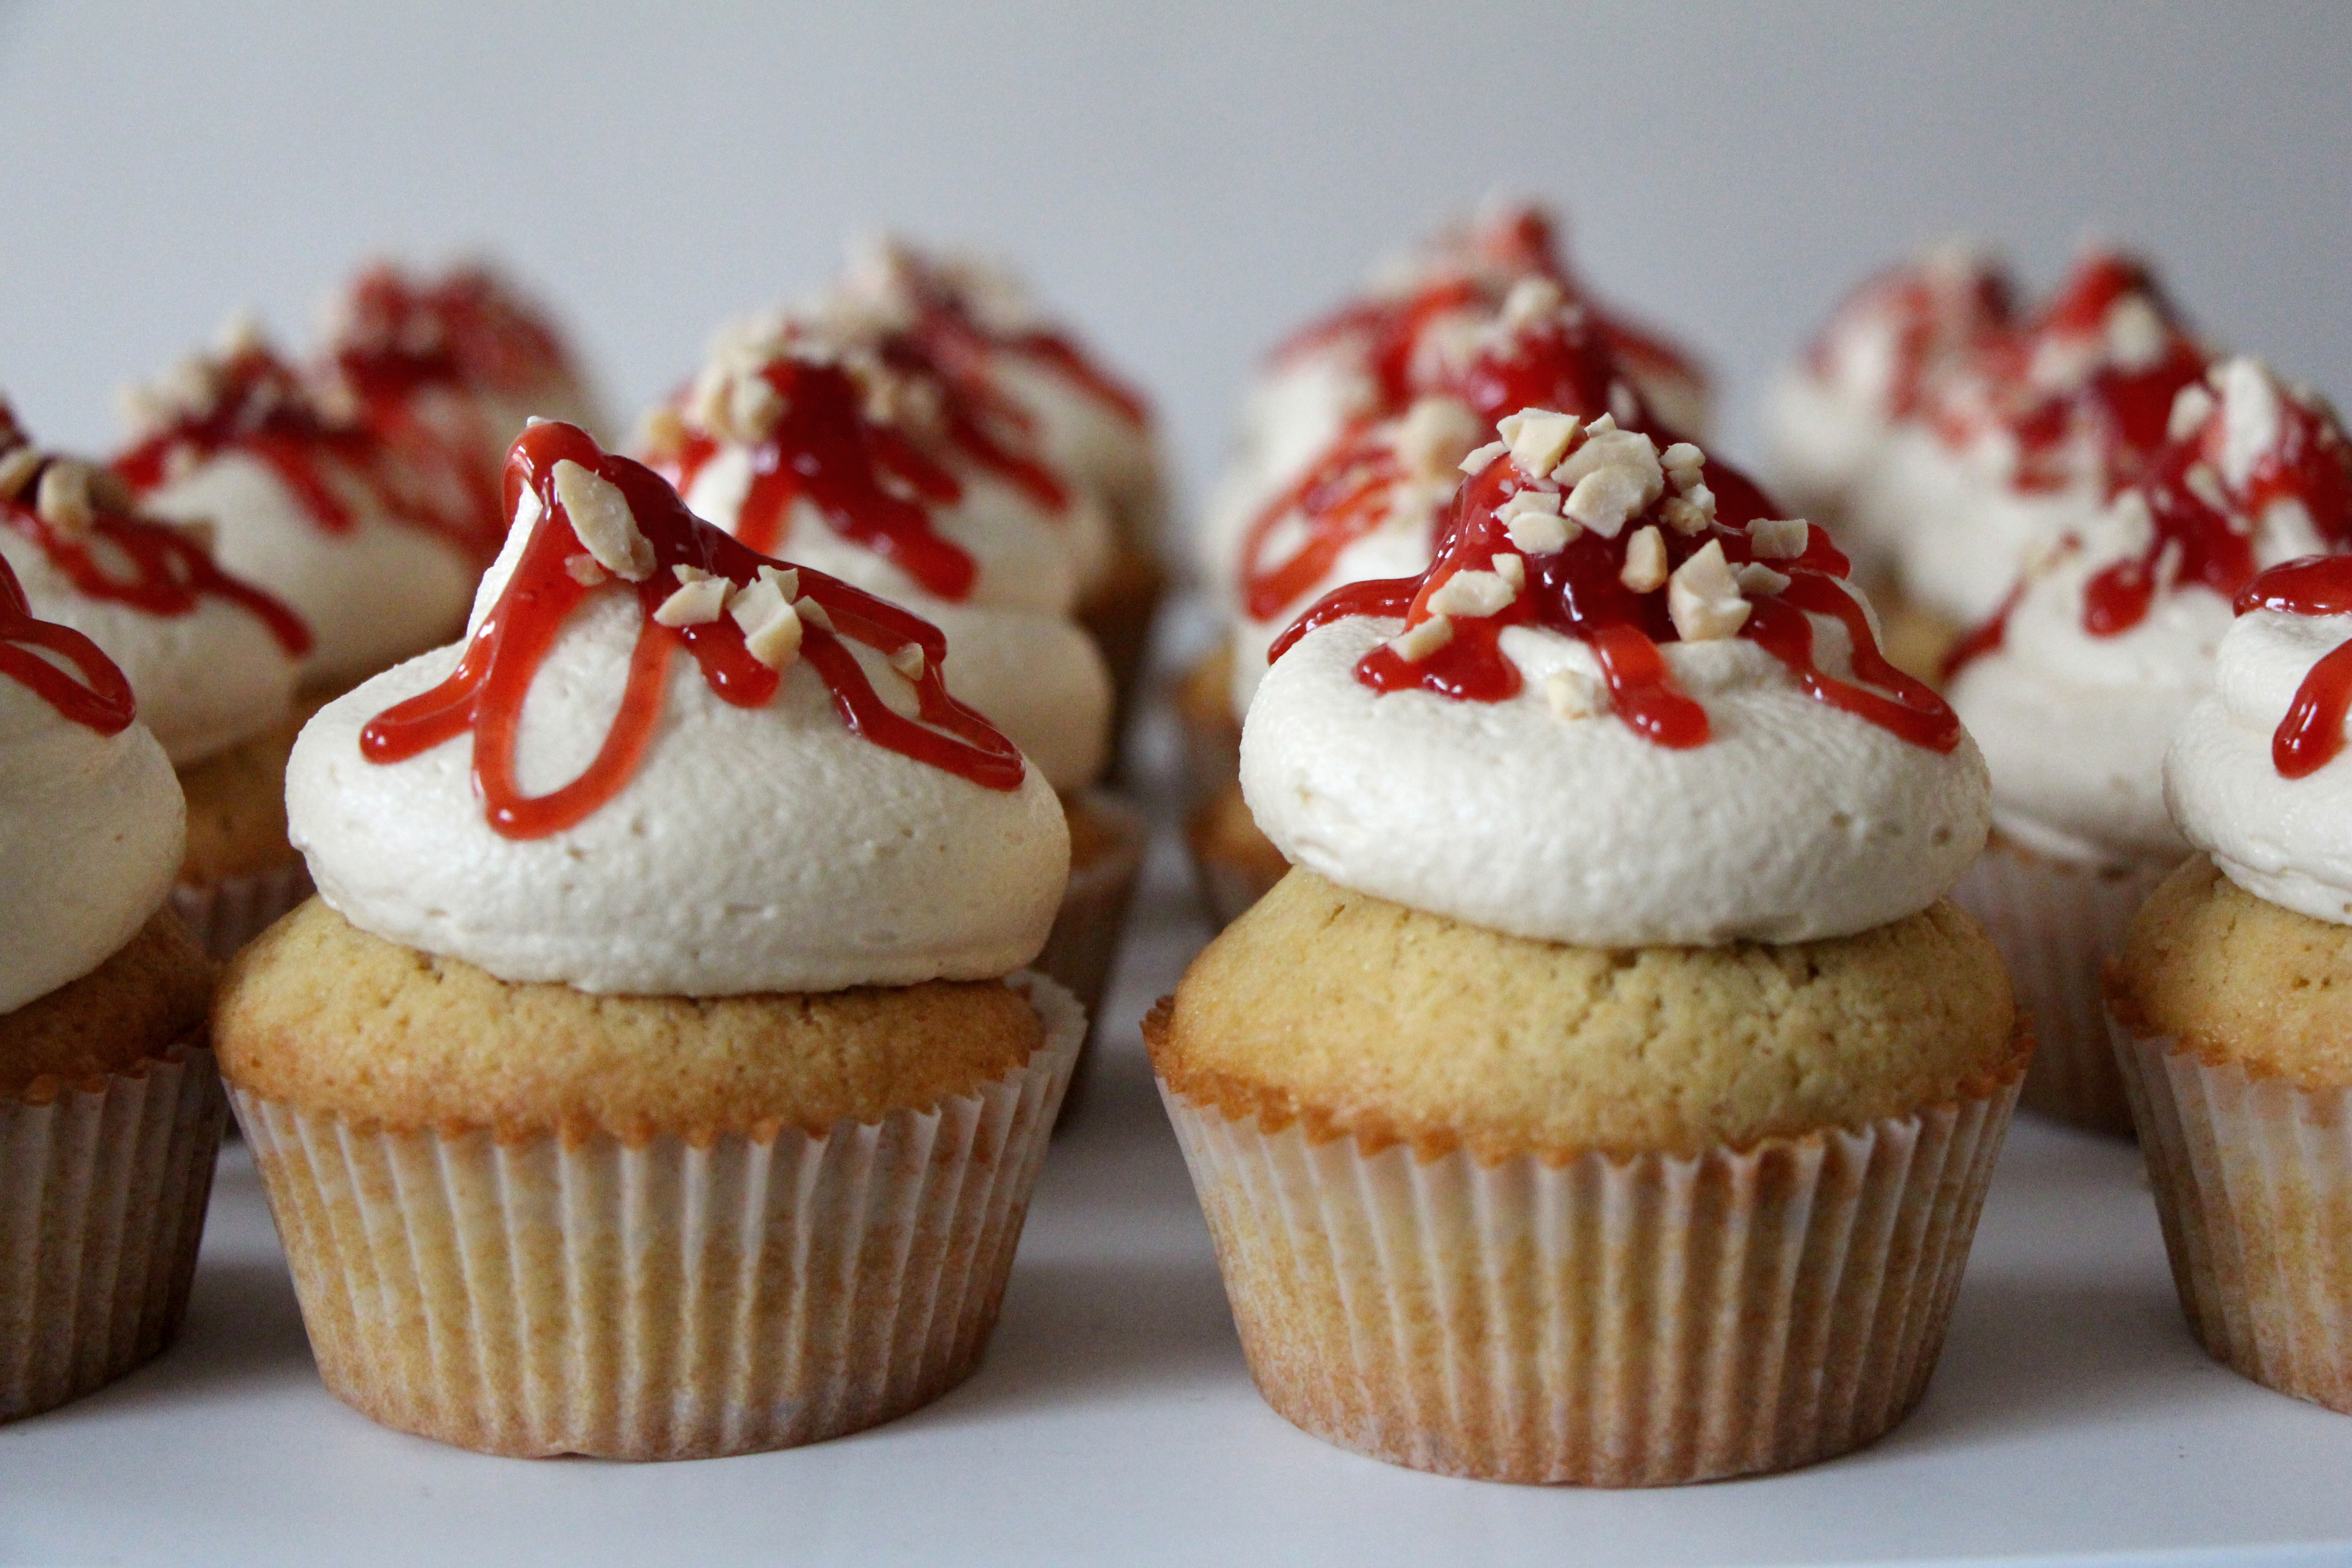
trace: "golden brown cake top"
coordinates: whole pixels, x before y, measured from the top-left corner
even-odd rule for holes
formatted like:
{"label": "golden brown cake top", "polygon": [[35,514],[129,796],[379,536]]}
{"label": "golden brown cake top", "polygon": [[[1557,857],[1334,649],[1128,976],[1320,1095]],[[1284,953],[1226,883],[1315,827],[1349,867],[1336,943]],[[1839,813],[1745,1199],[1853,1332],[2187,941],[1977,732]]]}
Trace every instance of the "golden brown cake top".
{"label": "golden brown cake top", "polygon": [[1800,944],[1603,950],[1517,938],[1344,889],[1297,869],[1194,962],[1166,1014],[1147,1031],[1158,1071],[1176,1093],[1275,1124],[1303,1118],[1312,1134],[1352,1133],[1371,1147],[1402,1138],[1431,1152],[1467,1145],[1482,1157],[1653,1150],[1683,1152],[1893,1117],[1979,1093],[2021,1068],[2023,1047],[2005,972],[1988,937],[1949,901],[1863,934]]}
{"label": "golden brown cake top", "polygon": [[112,1072],[125,1072],[200,1036],[212,987],[212,967],[196,941],[177,916],[167,908],[154,914],[127,944],[89,973],[0,1016],[0,1096],[28,1096],[43,1103],[63,1088],[86,1083]]}
{"label": "golden brown cake top", "polygon": [[461,960],[436,957],[360,931],[315,898],[263,934],[228,966],[214,1013],[214,1035],[224,1077],[251,1093],[396,1129],[487,1126],[507,1140],[601,1131],[633,1141],[667,1132],[698,1141],[727,1132],[763,1134],[782,1125],[821,1131],[845,1117],[871,1121],[897,1109],[931,1107],[1024,1063],[1043,1039],[1043,1024],[1025,1000],[1001,982],[944,983],[808,994],[756,994],[709,999],[590,994],[559,984],[508,984]]}
{"label": "golden brown cake top", "polygon": [[2279,1075],[2311,1089],[2352,1087],[2352,926],[2320,921],[2257,898],[2222,876],[2210,858],[2198,855],[2161,884],[2135,919],[2110,988],[2118,1011],[2133,1027],[2149,1035],[2171,1037],[2211,1058],[2231,1059],[2258,1073]]}

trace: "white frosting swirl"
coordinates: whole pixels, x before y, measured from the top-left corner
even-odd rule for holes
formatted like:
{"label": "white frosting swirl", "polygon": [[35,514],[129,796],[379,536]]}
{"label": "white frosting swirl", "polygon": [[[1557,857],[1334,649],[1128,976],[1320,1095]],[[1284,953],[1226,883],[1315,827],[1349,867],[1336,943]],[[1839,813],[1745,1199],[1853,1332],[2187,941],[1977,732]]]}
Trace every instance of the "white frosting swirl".
{"label": "white frosting swirl", "polygon": [[41,696],[0,674],[0,888],[6,900],[5,941],[0,941],[0,1014],[9,1013],[92,971],[128,943],[164,901],[184,854],[185,808],[173,767],[154,737],[138,722],[110,738],[62,717]]}
{"label": "white frosting swirl", "polygon": [[[804,659],[793,663],[771,703],[745,710],[715,696],[691,658],[674,658],[655,736],[629,782],[575,826],[535,839],[506,839],[489,828],[471,781],[472,743],[464,736],[396,763],[378,766],[361,756],[359,732],[377,713],[438,683],[457,666],[461,649],[448,647],[398,666],[324,709],[303,731],[288,770],[289,825],[324,899],[354,924],[397,942],[464,959],[509,981],[562,981],[587,992],[712,995],[995,977],[1017,969],[1039,952],[1061,897],[1067,866],[1067,828],[1048,781],[1033,766],[1015,792],[992,791],[856,736],[836,714],[829,689]],[[578,775],[604,738],[643,619],[632,592],[610,584],[572,614],[541,667],[520,731],[516,772],[526,792],[546,792]],[[480,588],[475,622],[497,601],[536,518],[526,513]],[[878,654],[849,643],[880,694],[912,697]]]}
{"label": "white frosting swirl", "polygon": [[[1664,749],[1607,714],[1568,720],[1550,710],[1546,682],[1560,671],[1597,681],[1600,668],[1581,640],[1518,626],[1504,632],[1501,647],[1525,677],[1520,693],[1498,703],[1457,700],[1415,689],[1381,695],[1355,679],[1356,661],[1400,629],[1397,621],[1356,616],[1306,636],[1267,673],[1247,716],[1242,747],[1242,787],[1259,825],[1290,860],[1356,889],[1519,936],[1605,947],[1811,940],[1861,931],[1925,909],[1952,885],[1982,847],[1990,819],[1985,764],[1969,740],[1940,754],[1804,696],[1780,660],[1747,639],[1666,643],[1660,647],[1676,686],[1706,708],[1713,738],[1692,750]],[[1849,678],[1851,644],[1841,623],[1813,616],[1816,658],[1824,673]]]}
{"label": "white frosting swirl", "polygon": [[940,667],[949,691],[985,718],[1016,745],[1057,792],[1070,793],[1098,779],[1110,756],[1113,680],[1094,638],[1074,622],[1050,616],[973,607],[910,596],[903,605],[947,636],[950,655]]}
{"label": "white frosting swirl", "polygon": [[2207,853],[2231,880],[2257,897],[2317,919],[2352,925],[2352,754],[2340,753],[2315,772],[2300,779],[2284,778],[2273,763],[2273,738],[2307,673],[2320,658],[2352,637],[2352,616],[2315,617],[2258,609],[2236,619],[2220,643],[2214,691],[2189,712],[2163,759],[2166,802],[2188,841]]}
{"label": "white frosting swirl", "polygon": [[286,601],[310,626],[316,640],[301,671],[305,679],[328,685],[356,679],[446,638],[463,616],[478,574],[455,543],[387,512],[376,493],[327,452],[315,455],[318,470],[352,513],[349,529],[331,531],[315,519],[273,468],[255,456],[232,449],[209,458],[142,498],[142,508],[159,516],[182,521],[210,519],[218,528],[215,557],[223,568]]}
{"label": "white frosting swirl", "polygon": [[275,728],[289,717],[299,665],[259,618],[238,605],[206,595],[185,614],[158,615],[129,603],[89,596],[34,542],[0,528],[0,557],[17,574],[35,616],[87,635],[121,669],[136,694],[139,714],[177,768],[192,765]]}

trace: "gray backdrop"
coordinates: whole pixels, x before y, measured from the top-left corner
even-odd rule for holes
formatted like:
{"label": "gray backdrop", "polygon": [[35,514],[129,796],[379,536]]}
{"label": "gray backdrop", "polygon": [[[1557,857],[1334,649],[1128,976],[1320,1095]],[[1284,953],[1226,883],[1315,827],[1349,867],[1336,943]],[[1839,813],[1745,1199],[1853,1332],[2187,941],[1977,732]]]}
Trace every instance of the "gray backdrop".
{"label": "gray backdrop", "polygon": [[1958,229],[2004,242],[2039,283],[2091,232],[2145,244],[2210,331],[2341,395],[2352,393],[2352,329],[2343,310],[2352,226],[2352,5],[1397,5],[982,8],[843,0],[814,7],[142,5],[0,5],[0,376],[37,433],[59,444],[112,443],[114,385],[160,367],[247,303],[285,334],[306,329],[319,296],[364,252],[495,248],[562,306],[624,412],[685,374],[718,319],[818,281],[848,228],[882,222],[1004,249],[1160,396],[1194,492],[1219,451],[1235,386],[1268,339],[1347,288],[1374,257],[1497,184],[1559,198],[1590,279],[1702,346],[1724,376],[1728,446],[1744,447],[1760,381],[1856,276],[1919,240]]}

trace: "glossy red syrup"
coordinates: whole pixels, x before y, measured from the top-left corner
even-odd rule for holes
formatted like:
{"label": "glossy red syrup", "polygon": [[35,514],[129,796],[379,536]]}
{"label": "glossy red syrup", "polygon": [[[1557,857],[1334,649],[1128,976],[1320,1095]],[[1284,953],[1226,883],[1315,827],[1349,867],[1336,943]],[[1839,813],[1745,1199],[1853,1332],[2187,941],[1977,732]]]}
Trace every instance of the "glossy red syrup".
{"label": "glossy red syrup", "polygon": [[1023,357],[1041,364],[1139,428],[1150,424],[1150,405],[1141,395],[1084,350],[1067,334],[1042,327],[1006,331],[990,328],[952,279],[912,252],[902,250],[897,256],[898,276],[917,312],[912,335],[926,354],[945,366],[970,363],[984,370],[987,360],[997,353]]}
{"label": "glossy red syrup", "polygon": [[[2307,672],[2272,740],[2273,766],[2282,776],[2296,780],[2317,771],[2344,750],[2347,712],[2352,714],[2352,641],[2329,651]],[[2305,557],[2265,571],[2246,585],[2234,601],[2238,615],[2263,609],[2315,617],[2352,614],[2352,556]]]}
{"label": "glossy red syrup", "polygon": [[[773,431],[751,452],[752,477],[739,512],[735,537],[754,552],[773,553],[789,544],[793,502],[804,498],[835,532],[898,566],[928,594],[954,603],[968,598],[978,574],[971,554],[932,528],[930,507],[954,504],[963,493],[958,479],[896,428],[866,418],[862,391],[848,371],[781,357],[761,373],[785,405]],[[692,435],[667,476],[685,493],[720,448],[715,438]]]}
{"label": "glossy red syrup", "polygon": [[[1423,660],[1408,661],[1384,643],[1357,664],[1357,679],[1379,692],[1421,689],[1464,700],[1501,701],[1520,690],[1522,676],[1498,646],[1505,627],[1526,624],[1579,637],[1595,651],[1618,719],[1654,743],[1675,749],[1696,747],[1711,738],[1705,709],[1675,686],[1659,645],[1676,639],[1664,589],[1638,594],[1622,583],[1627,543],[1639,528],[1656,520],[1654,508],[1609,540],[1587,530],[1557,552],[1525,556],[1526,586],[1514,602],[1494,616],[1454,619],[1452,640]],[[1955,714],[1934,692],[1884,660],[1858,605],[1840,583],[1850,568],[1822,530],[1813,529],[1801,558],[1767,563],[1791,578],[1780,595],[1758,596],[1739,636],[1755,642],[1789,667],[1808,696],[1878,725],[1914,745],[1948,753],[1962,733]],[[1325,596],[1276,643],[1270,657],[1276,660],[1307,631],[1349,616],[1402,616],[1410,626],[1428,617],[1427,596],[1458,570],[1490,569],[1496,554],[1517,553],[1498,511],[1524,482],[1514,463],[1502,457],[1463,485],[1430,569],[1419,577],[1353,584]],[[1695,536],[1661,527],[1671,569],[1716,540],[1735,569],[1753,559],[1746,525],[1769,513],[1756,487],[1725,464],[1708,464],[1707,481],[1717,496],[1717,521]],[[1801,611],[1835,617],[1852,633],[1858,685],[1826,675],[1812,663],[1812,626]]]}
{"label": "glossy red syrup", "polygon": [[[614,796],[635,773],[659,721],[669,660],[683,645],[716,696],[739,707],[761,707],[774,698],[782,677],[753,657],[731,616],[686,628],[662,626],[653,613],[681,584],[676,568],[691,566],[746,585],[764,564],[783,566],[692,516],[661,476],[637,463],[604,453],[578,427],[549,421],[533,426],[514,445],[506,471],[505,493],[510,516],[529,489],[544,510],[505,590],[474,633],[457,667],[442,684],[377,716],[362,732],[362,754],[378,764],[403,761],[469,731],[473,734],[473,775],[491,828],[508,838],[533,839],[572,826]],[[631,584],[644,616],[618,710],[594,758],[576,779],[543,795],[524,795],[514,774],[517,737],[528,691],[571,612],[585,598],[612,585],[585,586],[572,577],[566,563],[583,551],[554,488],[554,467],[568,458],[620,488],[656,556],[656,567],[645,583]],[[830,689],[836,711],[850,730],[875,743],[994,791],[1017,789],[1026,767],[1017,749],[978,715],[949,696],[939,671],[947,646],[939,630],[894,605],[807,568],[799,568],[800,593],[824,608],[834,629],[805,624],[801,655]],[[919,719],[904,718],[883,702],[847,645],[852,640],[887,653],[919,645],[926,657],[917,690]]]}
{"label": "glossy red syrup", "polygon": [[2016,327],[2013,287],[2005,274],[1988,268],[1971,268],[1964,279],[1949,279],[1931,266],[1917,264],[1895,268],[1864,283],[1833,315],[1830,323],[1808,350],[1808,363],[1815,376],[1826,378],[1832,374],[1837,337],[1879,316],[1891,321],[1895,340],[1883,411],[1889,418],[1908,419],[1921,411],[1937,368],[1969,354]]}
{"label": "glossy red syrup", "polygon": [[[1382,524],[1392,512],[1394,490],[1407,479],[1376,416],[1356,418],[1315,463],[1260,510],[1244,538],[1239,571],[1244,607],[1253,620],[1272,621],[1328,575],[1346,547]],[[1422,390],[1454,395],[1470,406],[1489,437],[1499,420],[1526,407],[1555,409],[1593,418],[1611,410],[1612,388],[1633,400],[1629,427],[1650,429],[1655,423],[1619,374],[1619,362],[1585,313],[1566,312],[1528,324],[1481,353],[1448,381]],[[1305,538],[1288,556],[1274,560],[1269,549],[1286,519],[1304,525]]]}
{"label": "glossy red syrup", "polygon": [[[62,718],[109,737],[121,732],[132,722],[136,711],[132,691],[121,671],[92,641],[77,630],[34,618],[19,581],[5,561],[0,561],[0,674],[18,681],[48,704]],[[80,680],[60,665],[59,659],[79,672]]]}
{"label": "glossy red syrup", "polygon": [[271,468],[318,528],[331,534],[350,531],[356,517],[330,476],[338,473],[363,488],[389,518],[439,536],[483,567],[494,558],[504,538],[499,518],[476,505],[456,508],[434,503],[414,473],[404,473],[397,452],[375,427],[362,423],[342,425],[327,421],[292,369],[261,347],[239,351],[216,365],[223,387],[207,413],[183,418],[151,434],[115,459],[113,468],[142,494],[159,489],[172,478],[174,453],[185,452],[201,460],[233,451],[245,452]]}

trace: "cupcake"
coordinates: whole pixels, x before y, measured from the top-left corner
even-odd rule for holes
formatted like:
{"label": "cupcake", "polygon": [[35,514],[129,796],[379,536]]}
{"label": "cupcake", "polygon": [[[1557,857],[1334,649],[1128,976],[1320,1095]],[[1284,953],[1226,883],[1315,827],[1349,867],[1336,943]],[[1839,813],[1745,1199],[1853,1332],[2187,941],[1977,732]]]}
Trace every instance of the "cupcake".
{"label": "cupcake", "polygon": [[27,441],[0,402],[0,555],[13,569],[36,616],[87,635],[124,673],[134,692],[143,724],[159,740],[178,774],[189,817],[186,854],[172,895],[174,907],[212,956],[222,959],[309,893],[307,874],[285,837],[283,764],[294,735],[293,700],[300,662],[311,645],[308,627],[284,604],[217,566],[202,531],[171,526],[135,514],[126,485],[110,471],[44,452]]}
{"label": "cupcake", "polygon": [[[1916,381],[1896,374],[1893,383],[1916,390],[1905,413],[1890,413],[1832,515],[1891,574],[1890,635],[1897,650],[1922,676],[1938,676],[1961,631],[1995,615],[2026,558],[2053,543],[2146,468],[2165,440],[2168,414],[2179,391],[2204,376],[2213,355],[2186,327],[2143,261],[2102,248],[2084,255],[2055,294],[2029,314],[2010,316],[2004,276],[1990,263],[1930,263],[1913,282],[1931,297],[1907,324],[1931,345],[1920,351]],[[1788,429],[1805,409],[1780,416],[1776,468],[1803,470]],[[1896,332],[1874,351],[1887,353],[1904,341]],[[1874,353],[1868,342],[1853,345],[1864,364]]]}
{"label": "cupcake", "polygon": [[2040,1046],[2021,1096],[2026,1107],[2097,1131],[2129,1135],[2132,1121],[2105,1028],[2100,978],[2140,903],[2190,851],[2165,809],[2161,767],[2166,745],[2187,713],[2212,687],[2215,653],[2232,620],[2231,600],[2261,569],[2315,552],[2352,549],[2352,447],[2331,411],[2308,393],[2283,386],[2257,361],[2231,359],[2177,395],[2169,434],[2143,474],[2032,562],[2000,616],[1965,639],[1950,697],[1982,747],[1992,774],[1996,831],[1986,853],[1953,893],[2000,945]]}
{"label": "cupcake", "polygon": [[1049,786],[1011,743],[948,693],[944,639],[915,617],[822,574],[758,554],[692,517],[659,477],[557,422],[528,430],[509,460],[510,539],[479,592],[467,641],[407,662],[323,708],[306,728],[289,767],[289,818],[320,891],[231,963],[213,1015],[223,1075],[255,1154],[328,1387],[377,1421],[487,1452],[670,1459],[768,1449],[856,1431],[929,1401],[971,1372],[992,1327],[1032,1185],[1085,1022],[1065,992],[1021,968],[1045,940],[1067,864],[1066,831]]}
{"label": "cupcake", "polygon": [[784,552],[892,601],[940,628],[961,656],[944,674],[951,692],[1008,734],[1058,793],[1070,822],[1073,860],[1063,908],[1037,966],[1096,1011],[1106,987],[1149,837],[1142,815],[1098,784],[1112,758],[1117,677],[1078,618],[1087,563],[1112,544],[1104,510],[1085,489],[1069,486],[1018,425],[996,421],[976,390],[907,348],[898,328],[845,295],[823,305],[750,319],[724,329],[684,398],[648,417],[639,453],[673,481],[695,513],[757,550]]}
{"label": "cupcake", "polygon": [[1695,447],[1531,410],[1473,467],[1427,573],[1339,589],[1281,644],[1245,722],[1241,778],[1260,826],[1297,868],[1202,954],[1145,1034],[1209,1222],[1254,1377],[1276,1410],[1314,1435],[1394,1463],[1483,1479],[1653,1486],[1790,1468],[1867,1444],[1912,1407],[1930,1375],[2029,1043],[1991,942],[1942,895],[1981,846],[1990,810],[1983,764],[1948,708],[1885,663],[1837,552],[1806,523],[1755,515]]}
{"label": "cupcake", "polygon": [[2352,855],[2343,825],[2352,818],[2352,760],[2342,756],[2352,679],[2352,558],[2335,556],[2292,562],[2262,574],[2237,597],[2238,617],[2221,641],[2214,691],[2188,714],[2164,761],[2167,800],[2183,834],[2199,851],[2160,885],[2134,920],[2108,989],[2116,1054],[2140,1135],[2178,1292],[2191,1328],[2212,1355],[2243,1375],[2293,1395],[2352,1414],[2352,1348],[2341,1328],[2352,1307],[2352,1230],[2344,1222],[2352,1184]]}
{"label": "cupcake", "polygon": [[267,591],[293,608],[314,637],[300,673],[309,693],[330,694],[447,639],[462,626],[476,584],[501,544],[501,516],[483,510],[474,487],[454,468],[420,468],[412,451],[394,447],[344,398],[329,394],[277,354],[249,325],[238,325],[213,354],[191,359],[166,379],[130,394],[136,439],[113,463],[145,510],[171,521],[208,522],[215,531],[215,556],[223,569]]}
{"label": "cupcake", "polygon": [[135,719],[131,685],[89,637],[33,616],[12,568],[0,559],[0,884],[9,934],[0,948],[0,1423],[33,1415],[89,1393],[154,1357],[177,1331],[193,1273],[225,1110],[204,1034],[210,965],[166,902],[185,839],[180,793],[163,747]]}
{"label": "cupcake", "polygon": [[1140,678],[1154,611],[1166,584],[1160,557],[1168,500],[1152,412],[1144,396],[1045,313],[1011,268],[981,257],[922,251],[902,239],[886,237],[858,247],[838,294],[890,323],[885,358],[925,370],[951,386],[975,423],[1000,426],[1009,446],[1033,447],[1040,474],[1055,487],[1094,497],[1110,521],[1110,548],[1084,563],[1075,612],[1107,658],[1116,682],[1119,734]]}
{"label": "cupcake", "polygon": [[[1626,389],[1654,412],[1662,430],[1699,437],[1706,430],[1710,397],[1706,373],[1688,352],[1627,316],[1593,300],[1567,263],[1555,216],[1538,204],[1497,200],[1467,223],[1444,228],[1415,251],[1380,268],[1364,294],[1295,332],[1276,348],[1246,396],[1231,458],[1203,512],[1200,540],[1201,575],[1218,593],[1233,592],[1244,540],[1267,506],[1360,421],[1401,416],[1422,393],[1446,391],[1458,350],[1475,342],[1520,283],[1540,279],[1591,313],[1591,330],[1623,368]],[[1623,425],[1633,423],[1623,397],[1610,408]]]}
{"label": "cupcake", "polygon": [[1296,618],[1328,592],[1349,583],[1415,574],[1426,568],[1462,474],[1462,460],[1533,405],[1575,412],[1601,428],[1655,431],[1671,446],[1671,426],[1652,412],[1594,311],[1571,301],[1550,278],[1522,278],[1496,310],[1462,312],[1418,372],[1419,395],[1400,409],[1360,416],[1257,514],[1243,535],[1235,563],[1228,721],[1233,761],[1202,753],[1204,766],[1224,766],[1197,784],[1208,799],[1192,815],[1188,834],[1212,915],[1223,924],[1264,893],[1287,869],[1280,856],[1255,832],[1235,781],[1239,727],[1276,639]]}

